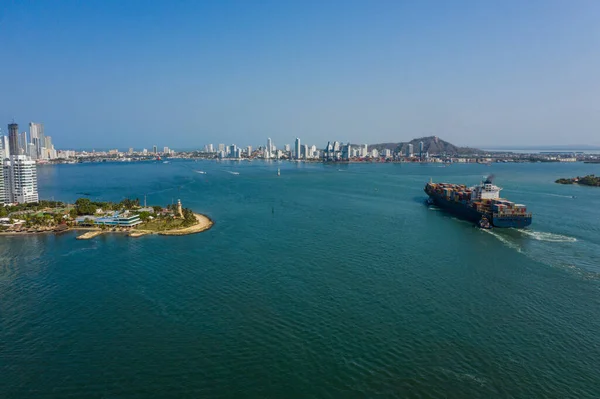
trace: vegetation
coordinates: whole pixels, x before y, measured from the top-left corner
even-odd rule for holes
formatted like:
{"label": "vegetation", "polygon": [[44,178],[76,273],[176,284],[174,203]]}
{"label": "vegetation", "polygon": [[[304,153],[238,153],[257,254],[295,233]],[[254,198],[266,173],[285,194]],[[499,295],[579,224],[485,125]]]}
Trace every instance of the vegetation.
{"label": "vegetation", "polygon": [[578,184],[583,185],[600,187],[600,177],[595,177],[597,176],[593,175],[588,175],[583,177],[567,178],[561,178],[557,180],[556,179],[556,183],[563,184]]}
{"label": "vegetation", "polygon": [[[103,212],[130,210],[138,214],[143,223],[137,227],[138,229],[156,231],[165,231],[193,226],[198,223],[192,209],[182,208],[183,218],[177,214],[177,205],[173,204],[165,206],[169,212],[163,212],[163,208],[159,206],[153,206],[153,211],[135,211],[140,208],[139,199],[125,199],[119,203],[107,202],[95,202],[87,198],[80,198],[75,201],[74,206],[55,201],[41,201],[37,203],[0,207],[0,217],[8,217],[25,221],[23,225],[26,229],[35,228],[52,228],[62,224],[72,223],[73,219],[82,216],[88,216],[96,214],[97,209],[102,209]],[[94,226],[93,218],[87,217],[81,224],[85,226]],[[2,226],[2,230],[6,230],[8,226]],[[99,226],[104,230],[108,226]]]}
{"label": "vegetation", "polygon": [[101,209],[104,211],[117,211],[127,209],[132,209],[140,207],[140,203],[139,199],[131,199],[127,198],[118,203],[108,202],[94,202],[87,198],[80,198],[75,201],[75,215],[78,216],[89,215],[93,215],[96,211],[96,209]]}

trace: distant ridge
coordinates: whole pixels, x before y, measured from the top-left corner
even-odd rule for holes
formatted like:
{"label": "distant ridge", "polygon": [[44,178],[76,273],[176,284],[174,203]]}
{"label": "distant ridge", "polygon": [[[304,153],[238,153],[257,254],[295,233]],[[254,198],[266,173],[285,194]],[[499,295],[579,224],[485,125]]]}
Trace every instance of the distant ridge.
{"label": "distant ridge", "polygon": [[413,152],[418,155],[419,149],[419,143],[423,142],[424,147],[423,151],[432,154],[459,155],[468,155],[485,153],[482,150],[468,147],[459,147],[454,145],[435,136],[428,136],[414,139],[409,142],[391,143],[372,144],[368,147],[380,151],[387,149],[397,152],[405,153],[409,144],[413,144]]}

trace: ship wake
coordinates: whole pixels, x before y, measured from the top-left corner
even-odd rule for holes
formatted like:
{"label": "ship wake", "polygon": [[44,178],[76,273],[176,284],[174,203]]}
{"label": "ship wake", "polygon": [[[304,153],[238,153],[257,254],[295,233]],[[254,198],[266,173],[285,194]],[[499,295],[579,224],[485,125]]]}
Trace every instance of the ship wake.
{"label": "ship wake", "polygon": [[546,232],[541,232],[529,230],[519,229],[515,229],[520,233],[539,241],[554,242],[577,242],[576,238],[563,235],[550,233]]}
{"label": "ship wake", "polygon": [[511,241],[505,237],[498,233],[490,229],[480,229],[480,231],[493,236],[503,243],[505,245],[510,248],[515,250],[521,254],[522,250],[520,246],[514,242]]}

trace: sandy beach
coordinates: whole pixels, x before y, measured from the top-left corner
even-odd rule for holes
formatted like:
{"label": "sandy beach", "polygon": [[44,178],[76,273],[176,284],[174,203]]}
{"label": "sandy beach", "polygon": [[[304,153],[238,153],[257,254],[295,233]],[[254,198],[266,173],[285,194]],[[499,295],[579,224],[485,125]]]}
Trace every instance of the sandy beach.
{"label": "sandy beach", "polygon": [[167,235],[176,236],[193,234],[205,231],[211,228],[214,224],[211,219],[204,215],[198,214],[194,214],[198,223],[192,226],[184,228],[166,231],[157,233],[160,235]]}

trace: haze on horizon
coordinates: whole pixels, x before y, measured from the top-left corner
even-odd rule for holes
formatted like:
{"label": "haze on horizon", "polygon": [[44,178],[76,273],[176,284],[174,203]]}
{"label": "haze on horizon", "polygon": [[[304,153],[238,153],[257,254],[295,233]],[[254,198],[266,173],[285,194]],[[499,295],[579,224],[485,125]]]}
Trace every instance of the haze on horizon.
{"label": "haze on horizon", "polygon": [[306,2],[197,2],[111,1],[71,1],[3,2],[0,6],[0,46],[4,58],[0,66],[0,126],[4,134],[13,117],[24,131],[30,121],[42,122],[58,148],[143,147],[199,148],[208,143],[263,144],[268,136],[279,146],[300,137],[303,143],[323,145],[329,140],[369,143],[408,141],[416,137],[435,135],[455,144],[483,147],[586,144],[600,146],[600,45],[600,2],[541,0],[492,2],[463,1],[383,2],[354,1]]}

